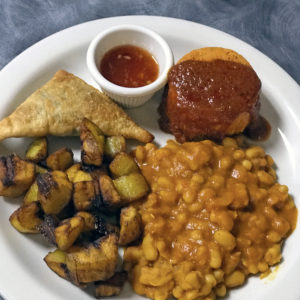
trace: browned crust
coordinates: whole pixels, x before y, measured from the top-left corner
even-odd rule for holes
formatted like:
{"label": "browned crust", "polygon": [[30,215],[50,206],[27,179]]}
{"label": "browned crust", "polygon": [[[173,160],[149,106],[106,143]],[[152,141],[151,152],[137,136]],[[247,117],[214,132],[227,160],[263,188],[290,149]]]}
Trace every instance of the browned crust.
{"label": "browned crust", "polygon": [[177,63],[180,63],[184,61],[189,60],[207,61],[207,62],[219,59],[221,60],[230,61],[242,64],[251,67],[250,63],[241,55],[236,52],[233,50],[220,47],[204,47],[206,48],[201,48],[193,50],[182,57]]}
{"label": "browned crust", "polygon": [[78,135],[80,124],[83,118],[86,117],[100,127],[104,134],[109,136],[114,135],[119,135],[146,143],[153,140],[153,135],[146,130],[137,125],[121,108],[108,97],[93,87],[74,75],[63,70],[58,70],[51,80],[31,95],[8,117],[0,121],[0,140],[10,137],[23,137],[27,136],[32,137],[51,135],[65,136],[70,135]]}

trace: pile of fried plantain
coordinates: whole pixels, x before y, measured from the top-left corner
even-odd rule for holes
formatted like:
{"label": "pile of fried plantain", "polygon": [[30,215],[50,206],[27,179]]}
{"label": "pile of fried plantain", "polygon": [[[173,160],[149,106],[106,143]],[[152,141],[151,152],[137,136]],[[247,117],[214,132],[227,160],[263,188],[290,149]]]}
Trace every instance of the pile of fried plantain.
{"label": "pile of fried plantain", "polygon": [[146,196],[149,190],[148,186],[135,161],[131,155],[126,153],[126,142],[123,136],[105,137],[97,125],[87,119],[83,119],[80,128],[81,150],[81,162],[74,162],[72,150],[66,147],[48,155],[48,141],[46,137],[38,138],[30,144],[23,159],[15,154],[5,157],[0,157],[0,196],[11,197],[17,197],[24,195],[21,205],[10,217],[10,223],[18,231],[24,233],[41,233],[56,249],[46,255],[44,260],[50,269],[63,278],[82,288],[86,287],[88,283],[93,283],[96,297],[119,295],[126,278],[126,271],[117,272],[118,252],[118,246],[127,245],[139,239],[142,232],[142,221],[137,209],[130,204]]}

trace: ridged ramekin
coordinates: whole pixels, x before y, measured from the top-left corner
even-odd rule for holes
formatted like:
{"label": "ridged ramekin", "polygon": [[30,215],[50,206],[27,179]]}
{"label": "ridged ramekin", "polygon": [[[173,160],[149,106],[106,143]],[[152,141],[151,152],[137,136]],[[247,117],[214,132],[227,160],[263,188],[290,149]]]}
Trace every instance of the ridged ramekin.
{"label": "ridged ramekin", "polygon": [[[102,91],[124,107],[135,107],[143,104],[152,97],[154,93],[163,87],[167,81],[167,75],[169,70],[173,64],[173,54],[167,42],[157,33],[145,27],[134,25],[118,25],[105,30],[99,33],[91,42],[88,48],[86,59],[88,68],[91,75],[100,87]],[[109,81],[100,74],[99,67],[101,60],[106,52],[115,47],[129,44],[143,48],[153,55],[159,66],[159,73],[157,79],[151,83],[143,87],[131,88],[119,86]]]}

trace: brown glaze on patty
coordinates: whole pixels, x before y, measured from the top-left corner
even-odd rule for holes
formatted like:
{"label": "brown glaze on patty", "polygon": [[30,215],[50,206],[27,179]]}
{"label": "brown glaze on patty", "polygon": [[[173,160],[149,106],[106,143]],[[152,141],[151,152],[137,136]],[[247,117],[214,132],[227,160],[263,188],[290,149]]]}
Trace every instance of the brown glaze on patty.
{"label": "brown glaze on patty", "polygon": [[159,111],[161,115],[160,121],[160,125],[163,130],[170,132],[174,135],[177,141],[182,142],[203,138],[221,139],[226,135],[231,135],[242,132],[251,121],[255,121],[258,117],[260,104],[259,101],[259,92],[261,87],[261,83],[256,73],[250,66],[236,62],[217,59],[212,61],[188,60],[182,61],[171,68],[168,77],[168,90],[160,107]]}

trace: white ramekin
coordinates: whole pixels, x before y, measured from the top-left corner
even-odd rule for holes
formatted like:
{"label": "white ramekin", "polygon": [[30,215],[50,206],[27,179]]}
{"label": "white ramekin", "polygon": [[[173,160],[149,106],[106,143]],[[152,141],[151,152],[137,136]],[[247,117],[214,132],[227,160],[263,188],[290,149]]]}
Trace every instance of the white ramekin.
{"label": "white ramekin", "polygon": [[[118,25],[105,30],[101,32],[93,39],[88,48],[86,59],[88,69],[91,75],[100,87],[102,91],[124,107],[135,107],[143,104],[152,97],[154,93],[163,87],[167,81],[167,75],[169,70],[173,64],[173,54],[167,42],[157,33],[145,27],[134,25]],[[114,47],[129,44],[143,48],[150,52],[156,60],[159,66],[159,74],[156,80],[150,84],[142,87],[132,88],[122,87],[112,83],[102,76],[98,68],[101,60],[105,53]]]}

